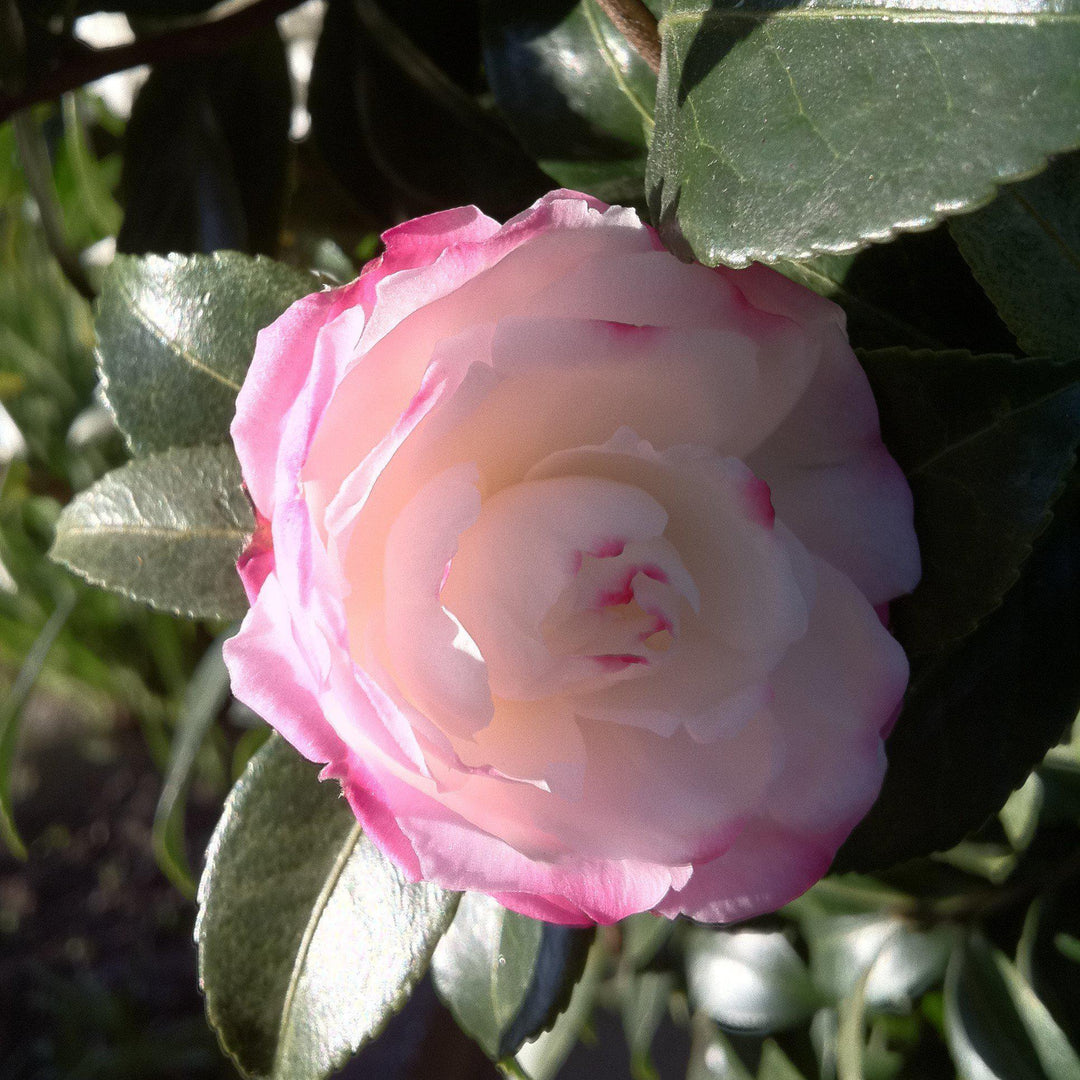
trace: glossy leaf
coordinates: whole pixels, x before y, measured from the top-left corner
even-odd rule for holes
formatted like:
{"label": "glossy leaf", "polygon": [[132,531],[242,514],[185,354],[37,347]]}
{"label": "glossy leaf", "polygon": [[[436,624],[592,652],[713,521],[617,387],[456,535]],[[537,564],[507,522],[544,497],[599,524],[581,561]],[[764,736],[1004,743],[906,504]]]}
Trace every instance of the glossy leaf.
{"label": "glossy leaf", "polygon": [[668,243],[706,262],[736,264],[848,251],[989,200],[997,183],[1029,175],[1043,167],[1048,154],[1080,144],[1080,84],[1075,66],[1080,40],[1075,0],[976,0],[972,3],[857,0],[752,0],[748,3],[672,0],[661,22],[663,57],[647,179],[654,218]]}
{"label": "glossy leaf", "polygon": [[889,764],[881,794],[872,809],[841,848],[833,868],[867,870],[888,866],[913,857],[950,848],[995,813],[1076,715],[1080,700],[1077,672],[1080,668],[1080,492],[1074,482],[1056,503],[1051,523],[1036,541],[1018,582],[1008,591],[1000,607],[963,641],[916,664],[900,717],[886,745]]}
{"label": "glossy leaf", "polygon": [[959,353],[934,354],[889,350],[862,355],[877,400],[885,442],[907,476],[915,501],[915,523],[923,559],[923,577],[915,592],[892,605],[892,629],[911,657],[932,652],[967,634],[1000,603],[1002,596],[1017,579],[1033,543],[1050,518],[1051,507],[1075,461],[1075,450],[1080,438],[1080,362],[1014,361],[1006,357],[973,357]]}
{"label": "glossy leaf", "polygon": [[1004,956],[978,939],[972,939],[953,956],[946,981],[945,996],[946,1035],[957,1070],[968,1080],[1072,1080],[1080,1074],[1080,1059],[1028,984]]}
{"label": "glossy leaf", "polygon": [[208,256],[117,257],[106,275],[98,304],[96,321],[98,366],[108,403],[133,452],[141,454],[174,446],[227,441],[237,393],[251,361],[257,332],[277,318],[293,301],[317,289],[317,281],[307,274],[263,258],[251,258],[231,251]]}
{"label": "glossy leaf", "polygon": [[563,186],[588,192],[611,203],[643,203],[646,150],[652,132],[657,78],[593,0],[569,3],[564,0],[492,0],[484,6],[484,66],[497,103],[521,141],[546,172]]}
{"label": "glossy leaf", "polygon": [[109,473],[63,508],[50,556],[89,581],[157,608],[196,618],[238,618],[247,611],[247,602],[235,564],[256,523],[242,486],[239,465],[231,446],[176,448],[135,461]]}
{"label": "glossy leaf", "polygon": [[186,851],[184,819],[187,792],[198,753],[229,695],[229,676],[221,651],[226,635],[212,642],[198,663],[187,686],[178,716],[161,793],[155,812],[151,835],[152,845],[158,864],[177,888],[191,898],[195,893],[195,885]]}
{"label": "glossy leaf", "polygon": [[581,974],[592,933],[546,923],[509,911],[484,894],[467,893],[463,896],[449,930],[440,941],[432,960],[432,973],[436,989],[460,1025],[492,1059],[498,1061],[516,1053],[523,1043],[548,1027],[568,1001],[572,987]]}
{"label": "glossy leaf", "polygon": [[972,214],[957,217],[950,222],[950,231],[975,274],[1018,339],[1024,350],[1031,354],[1074,358],[1080,355],[1080,322],[1075,315],[1080,308],[1080,154],[1071,154],[1053,163],[1045,172],[1026,182],[1006,185],[986,208]]}
{"label": "glossy leaf", "polygon": [[366,838],[335,783],[319,784],[316,769],[276,736],[253,759],[231,794],[209,849],[199,892],[200,908],[196,930],[200,978],[209,1017],[223,1045],[245,1075],[276,1080],[321,1080],[336,1071],[353,1052],[380,1032],[426,969],[432,950],[452,918],[458,897],[429,884],[411,884]]}
{"label": "glossy leaf", "polygon": [[271,254],[276,251],[286,188],[292,91],[283,42],[272,25],[226,52],[157,64],[139,93],[126,129],[121,184],[125,213],[117,241],[118,251],[129,253],[209,252],[226,248]]}
{"label": "glossy leaf", "polygon": [[765,1034],[788,1028],[808,1018],[821,1002],[802,961],[787,938],[781,932],[741,931],[711,931],[702,929],[693,931],[688,941],[687,976],[691,1001],[727,1030]]}
{"label": "glossy leaf", "polygon": [[400,218],[472,202],[497,218],[512,217],[551,186],[494,110],[467,87],[454,80],[411,35],[405,19],[394,18],[411,4],[384,5],[368,0],[344,0],[329,7],[314,59],[309,101],[314,139],[323,157],[360,206],[382,219]]}

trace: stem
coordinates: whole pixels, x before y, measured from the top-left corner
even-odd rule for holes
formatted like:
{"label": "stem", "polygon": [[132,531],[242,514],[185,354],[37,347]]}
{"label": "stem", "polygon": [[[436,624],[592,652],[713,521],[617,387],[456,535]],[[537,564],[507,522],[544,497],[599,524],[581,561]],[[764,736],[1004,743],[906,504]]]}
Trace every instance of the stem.
{"label": "stem", "polygon": [[596,0],[597,4],[654,72],[658,74],[660,69],[661,47],[657,19],[641,0]]}
{"label": "stem", "polygon": [[0,123],[32,104],[56,98],[89,82],[133,67],[221,52],[286,11],[299,5],[302,0],[253,0],[241,8],[223,15],[211,16],[196,23],[141,39],[129,44],[102,49],[93,49],[80,45],[73,50],[70,62],[36,80],[17,93],[0,93]]}

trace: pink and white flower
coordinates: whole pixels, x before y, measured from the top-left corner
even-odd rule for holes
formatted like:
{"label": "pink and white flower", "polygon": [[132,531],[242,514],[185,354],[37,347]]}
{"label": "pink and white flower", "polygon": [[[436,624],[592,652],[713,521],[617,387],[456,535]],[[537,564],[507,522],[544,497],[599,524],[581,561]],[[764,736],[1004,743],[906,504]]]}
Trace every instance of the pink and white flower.
{"label": "pink and white flower", "polygon": [[559,923],[609,922],[641,910],[726,922],[776,908],[815,882],[877,795],[885,767],[882,741],[907,683],[907,660],[874,611],[913,587],[920,573],[908,485],[881,441],[875,404],[835,306],[765,267],[714,270],[677,261],[632,211],[560,190],[502,226],[471,207],[413,220],[386,233],[386,251],[351,285],[305,297],[261,333],[231,431],[261,525],[239,566],[253,607],[226,652],[235,692],[309,758],[327,764],[371,838],[412,877],[491,894],[512,909]]}

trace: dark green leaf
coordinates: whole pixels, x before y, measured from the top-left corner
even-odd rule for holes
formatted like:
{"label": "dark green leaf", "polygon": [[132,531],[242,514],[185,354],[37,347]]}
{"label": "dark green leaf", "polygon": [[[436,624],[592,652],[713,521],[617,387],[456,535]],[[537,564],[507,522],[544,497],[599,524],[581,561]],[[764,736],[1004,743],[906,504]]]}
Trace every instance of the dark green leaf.
{"label": "dark green leaf", "polygon": [[1080,437],[1080,362],[1067,364],[953,353],[939,354],[886,350],[861,356],[879,405],[884,441],[906,474],[915,498],[915,522],[923,560],[923,579],[913,594],[892,605],[893,630],[911,657],[930,652],[966,635],[994,608],[1017,578],[1034,540],[1049,520],[1051,506],[1075,460],[1075,449]]}
{"label": "dark green leaf", "polygon": [[117,241],[118,250],[129,253],[208,252],[226,248],[274,254],[283,211],[289,149],[288,134],[291,109],[291,86],[283,43],[272,25],[225,53],[157,64],[137,98],[126,130],[121,188],[126,211]]}
{"label": "dark green leaf", "polygon": [[237,393],[250,363],[258,331],[273,321],[290,303],[318,288],[312,276],[263,258],[252,258],[233,252],[222,252],[211,256],[117,257],[106,275],[98,304],[96,324],[99,369],[109,404],[134,453],[144,453],[173,446],[227,441]]}
{"label": "dark green leaf", "polygon": [[109,473],[65,507],[58,522],[51,556],[87,580],[158,608],[197,618],[238,618],[247,611],[247,601],[235,565],[255,520],[241,484],[239,465],[231,446],[175,448],[132,462]]}
{"label": "dark green leaf", "polygon": [[1080,355],[1080,211],[1080,155],[1072,154],[1053,163],[1044,173],[1028,181],[1003,187],[993,202],[980,211],[950,220],[950,230],[966,260],[1027,353],[1073,358]]}
{"label": "dark green leaf", "polygon": [[426,883],[410,884],[364,835],[336,784],[317,782],[317,768],[301,760],[292,748],[276,736],[254,757],[229,798],[211,844],[199,892],[200,908],[196,931],[200,978],[210,1020],[226,1049],[246,1075],[281,1080],[323,1080],[361,1046],[375,1037],[406,999],[427,966],[433,948],[452,917],[458,896]]}
{"label": "dark green leaf", "polygon": [[821,1001],[802,960],[781,932],[741,931],[730,932],[695,929],[688,939],[687,977],[691,1001],[729,1031],[766,1034],[790,1027],[808,1018]]}
{"label": "dark green leaf", "polygon": [[431,967],[436,988],[460,1025],[492,1059],[498,1061],[516,1053],[524,1041],[548,1027],[568,1001],[573,984],[581,974],[592,933],[545,923],[509,911],[487,895],[468,893],[463,896],[452,925],[439,943]]}
{"label": "dark green leaf", "polygon": [[1050,889],[1045,890],[1029,911],[1017,950],[1016,962],[1018,969],[1050,1011],[1074,1046],[1080,1046],[1080,1014],[1076,1006],[1076,988],[1080,973],[1080,957],[1075,950],[1080,934],[1080,867],[1075,851],[1075,833],[1065,833],[1066,845],[1073,850],[1064,852],[1056,867],[1064,872]]}
{"label": "dark green leaf", "polygon": [[997,183],[1030,175],[1042,167],[1047,155],[1080,143],[1080,86],[1076,62],[1080,41],[1076,0],[943,1],[928,6],[916,0],[749,0],[673,0],[661,22],[663,57],[647,178],[653,215],[668,243],[706,262],[736,264],[848,251],[989,200]]}
{"label": "dark green leaf", "polygon": [[610,959],[605,936],[599,933],[594,938],[587,955],[583,973],[574,986],[566,1009],[556,1017],[551,1028],[523,1046],[514,1059],[515,1066],[525,1071],[530,1080],[554,1080],[566,1059],[588,1026]]}
{"label": "dark green leaf", "polygon": [[503,120],[467,87],[459,84],[417,43],[394,14],[372,0],[340,0],[329,7],[314,60],[309,102],[314,139],[323,157],[361,207],[381,218],[408,216],[472,202],[500,219],[518,213],[551,185],[510,133]]}
{"label": "dark green leaf", "polygon": [[593,0],[573,4],[563,0],[491,0],[484,7],[484,52],[486,73],[497,102],[519,138],[547,173],[564,186],[591,193],[609,202],[637,204],[643,203],[646,149],[652,132],[657,78]]}
{"label": "dark green leaf", "polygon": [[957,1070],[969,1080],[1074,1080],[1080,1073],[1080,1060],[1031,988],[1004,956],[975,938],[956,951],[950,964],[945,986],[946,1035]]}
{"label": "dark green leaf", "polygon": [[229,634],[215,640],[201,658],[187,686],[178,717],[163,785],[155,812],[151,838],[155,857],[163,872],[186,895],[194,897],[195,887],[186,851],[184,820],[187,793],[197,754],[229,695],[229,674],[222,657],[222,646]]}
{"label": "dark green leaf", "polygon": [[886,745],[889,765],[879,800],[840,850],[834,868],[870,870],[951,847],[999,809],[1012,789],[1019,786],[1076,714],[1080,699],[1077,675],[1080,666],[1080,485],[1073,483],[1055,505],[1053,521],[1035,543],[1019,581],[1008,591],[1002,604],[964,641],[916,664],[900,717]]}

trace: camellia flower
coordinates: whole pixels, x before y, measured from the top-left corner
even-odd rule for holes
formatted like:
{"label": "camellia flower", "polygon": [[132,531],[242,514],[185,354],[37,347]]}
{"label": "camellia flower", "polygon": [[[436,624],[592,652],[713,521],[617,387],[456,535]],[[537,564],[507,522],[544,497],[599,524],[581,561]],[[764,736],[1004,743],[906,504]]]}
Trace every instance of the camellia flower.
{"label": "camellia flower", "polygon": [[410,221],[385,234],[386,250],[350,285],[303,298],[261,334],[231,430],[260,526],[239,566],[253,606],[226,652],[235,693],[337,780],[369,835],[409,876],[490,894],[516,911],[560,923],[609,922],[641,910],[726,922],[778,907],[824,874],[838,846],[876,798],[885,768],[882,741],[907,683],[907,659],[878,616],[920,576],[909,488],[881,441],[875,404],[835,306],[761,265],[740,272],[680,263],[632,211],[561,190],[502,226],[470,207]]}

